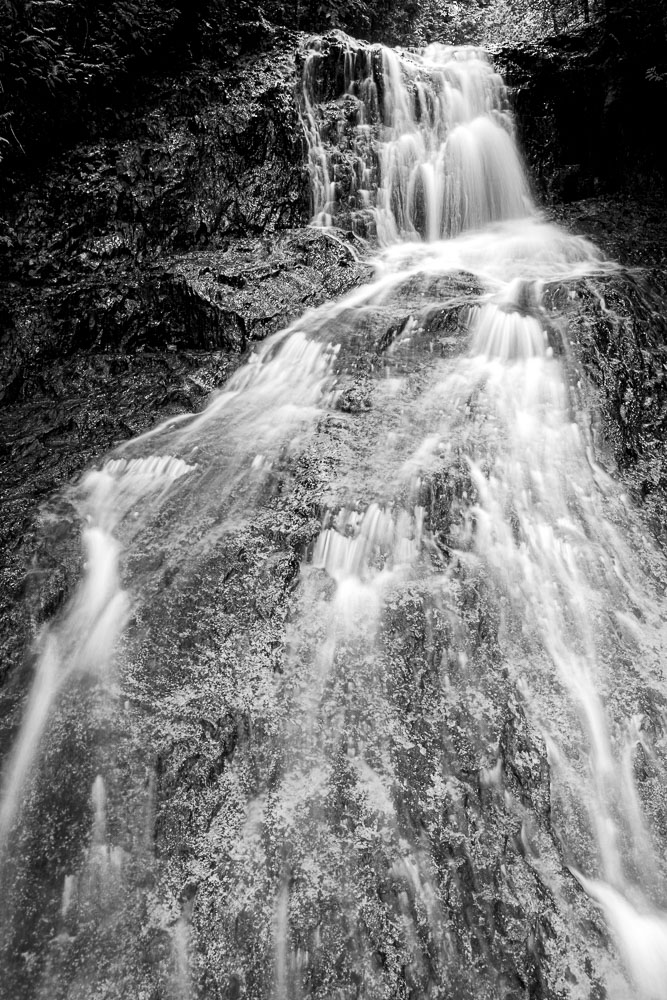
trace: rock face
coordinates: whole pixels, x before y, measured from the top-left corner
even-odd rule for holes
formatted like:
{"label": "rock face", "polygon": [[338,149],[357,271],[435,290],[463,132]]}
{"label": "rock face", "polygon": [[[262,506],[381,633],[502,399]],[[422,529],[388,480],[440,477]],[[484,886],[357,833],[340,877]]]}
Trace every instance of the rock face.
{"label": "rock face", "polygon": [[511,91],[521,141],[533,176],[543,194],[555,199],[574,200],[621,189],[649,190],[654,183],[663,186],[667,177],[667,158],[655,124],[664,119],[667,112],[667,88],[662,73],[667,45],[664,20],[658,7],[639,5],[611,17],[605,29],[596,24],[574,36],[555,37],[536,44],[498,50],[493,56]]}
{"label": "rock face", "polygon": [[206,65],[186,79],[165,80],[146,108],[135,109],[119,138],[79,148],[51,167],[45,178],[27,190],[10,207],[2,236],[3,322],[3,392],[16,395],[24,363],[36,357],[62,356],[76,349],[124,347],[126,339],[141,326],[159,327],[159,318],[148,314],[155,275],[147,268],[154,256],[221,247],[230,238],[274,231],[305,224],[309,216],[308,184],[304,168],[303,138],[294,99],[295,64],[284,51],[238,62],[229,73]]}
{"label": "rock face", "polygon": [[[451,555],[472,483],[466,461],[426,476],[419,490],[437,545],[429,557],[442,571],[455,559],[453,600],[461,627],[424,582],[397,586],[378,636],[365,632],[343,644],[328,685],[320,692],[313,651],[325,641],[316,611],[330,600],[330,582],[300,570],[301,555],[314,545],[326,509],[338,509],[352,489],[372,498],[383,478],[383,462],[367,468],[365,457],[401,413],[399,402],[388,405],[385,371],[422,389],[438,366],[461,351],[468,315],[483,291],[469,274],[411,279],[396,293],[357,315],[342,341],[337,402],[295,446],[279,449],[255,509],[236,508],[233,530],[223,530],[208,507],[191,509],[187,538],[175,530],[186,494],[176,494],[132,553],[132,576],[141,583],[141,611],[131,625],[115,689],[96,682],[82,693],[64,691],[45,741],[48,763],[27,807],[8,890],[7,913],[19,907],[23,920],[4,930],[6,981],[16,995],[36,996],[45,981],[55,996],[73,996],[82,977],[90,994],[118,999],[134,991],[213,998],[269,996],[281,968],[279,920],[289,891],[290,944],[285,943],[285,982],[324,999],[338,983],[350,994],[418,997],[443,981],[456,999],[597,995],[609,945],[602,921],[563,864],[552,819],[550,773],[545,743],[529,721],[500,655],[500,632],[511,614],[477,567]],[[357,740],[391,756],[395,782],[390,813],[355,754]],[[318,715],[327,758],[309,757],[309,733],[289,728],[310,712]],[[60,873],[78,872],[67,897],[59,880],[45,890],[38,865]],[[49,540],[51,560],[73,542],[62,511],[53,512],[63,541]],[[99,818],[101,795],[89,793],[104,772],[104,824]],[[585,934],[587,954],[565,943]],[[57,830],[36,852],[35,837]]]}
{"label": "rock face", "polygon": [[[295,46],[288,45],[252,58],[241,58],[225,70],[206,64],[184,77],[156,82],[144,105],[129,113],[120,135],[77,148],[49,165],[46,175],[17,196],[0,223],[0,417],[3,427],[3,537],[8,555],[3,571],[3,670],[8,670],[43,613],[37,608],[32,622],[21,597],[36,538],[35,504],[113,444],[182,409],[199,408],[208,392],[226,379],[250,344],[281,328],[309,308],[345,292],[367,276],[359,242],[349,235],[301,229],[309,219],[309,194],[304,141],[296,104]],[[56,585],[45,606],[51,613],[58,602]]]}
{"label": "rock face", "polygon": [[610,257],[629,269],[603,283],[585,283],[568,302],[563,292],[554,299],[559,308],[565,308],[572,328],[571,349],[577,357],[583,375],[592,382],[599,394],[592,407],[601,415],[595,431],[600,447],[607,453],[630,490],[635,503],[641,506],[653,532],[665,543],[664,499],[667,491],[665,440],[667,409],[667,388],[665,362],[667,336],[664,303],[667,298],[667,220],[664,201],[649,192],[640,200],[628,196],[591,198],[554,207],[554,214],[561,224],[592,239]]}

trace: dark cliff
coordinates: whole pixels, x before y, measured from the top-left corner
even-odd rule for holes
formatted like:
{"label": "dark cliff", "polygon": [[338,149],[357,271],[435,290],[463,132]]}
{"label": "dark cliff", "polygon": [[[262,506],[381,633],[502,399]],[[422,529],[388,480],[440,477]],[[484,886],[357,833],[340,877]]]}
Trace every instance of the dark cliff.
{"label": "dark cliff", "polygon": [[665,22],[657,7],[647,14],[641,4],[609,17],[607,22],[589,25],[575,33],[552,37],[516,48],[501,48],[494,54],[498,66],[511,89],[521,143],[540,192],[549,198],[568,201],[612,192],[634,193],[644,197],[667,182],[667,155],[658,124],[667,116],[667,42]]}

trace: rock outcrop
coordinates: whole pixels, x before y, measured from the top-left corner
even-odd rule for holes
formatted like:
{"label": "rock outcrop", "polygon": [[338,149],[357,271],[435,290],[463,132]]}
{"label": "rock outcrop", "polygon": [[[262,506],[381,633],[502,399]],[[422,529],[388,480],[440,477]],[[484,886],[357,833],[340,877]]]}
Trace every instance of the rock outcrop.
{"label": "rock outcrop", "polygon": [[35,521],[39,504],[94,457],[177,411],[200,408],[207,394],[227,379],[250,344],[281,328],[310,308],[341,294],[369,276],[362,245],[352,235],[305,228],[311,212],[304,139],[297,108],[296,39],[260,55],[240,58],[224,69],[208,63],[177,78],[150,84],[145,104],[130,110],[115,134],[60,155],[7,206],[0,228],[0,421],[3,427],[1,500],[5,554],[1,588],[3,673],[10,669],[45,615],[52,613],[68,589],[61,582],[50,585],[33,609],[23,598],[36,543],[43,530]]}
{"label": "rock outcrop", "polygon": [[510,88],[521,141],[533,176],[543,197],[568,201],[618,191],[645,192],[656,186],[663,187],[667,181],[667,158],[658,123],[664,121],[667,110],[667,85],[664,72],[667,28],[658,8],[636,5],[609,17],[606,22],[593,24],[573,35],[556,36],[537,43],[496,50],[494,60]]}

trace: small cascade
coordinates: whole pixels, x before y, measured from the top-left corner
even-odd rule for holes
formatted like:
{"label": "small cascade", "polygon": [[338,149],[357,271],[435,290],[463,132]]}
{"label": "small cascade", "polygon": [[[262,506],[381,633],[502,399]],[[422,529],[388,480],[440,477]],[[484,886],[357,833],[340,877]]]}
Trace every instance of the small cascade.
{"label": "small cascade", "polygon": [[667,913],[658,911],[644,902],[637,908],[625,896],[608,884],[597,882],[578,876],[583,888],[602,908],[608,925],[618,945],[626,965],[641,996],[647,1000],[664,1000],[667,972]]}
{"label": "small cascade", "polygon": [[[525,216],[533,210],[529,190],[513,138],[504,85],[481,50],[430,45],[421,53],[400,53],[385,47],[363,45],[341,34],[324,42],[317,40],[306,56],[303,71],[303,123],[308,143],[313,195],[313,217],[319,225],[348,224],[363,235],[375,234],[382,245],[419,237],[434,241],[495,222]],[[324,82],[341,73],[343,86],[335,108],[320,105],[326,95]],[[332,60],[340,64],[332,71]]]}
{"label": "small cascade", "polygon": [[40,639],[41,650],[36,669],[35,677],[23,722],[12,753],[5,764],[0,809],[0,859],[18,814],[28,778],[55,701],[74,678],[93,677],[107,683],[116,644],[128,619],[129,599],[119,580],[119,544],[113,533],[121,518],[150,493],[163,491],[174,481],[193,469],[183,462],[167,456],[132,460],[119,459],[108,461],[101,470],[88,473],[81,484],[79,507],[87,524],[82,533],[84,553],[84,575],[61,621],[56,621]]}
{"label": "small cascade", "polygon": [[539,293],[533,283],[515,280],[494,301],[483,306],[472,324],[471,337],[471,355],[489,358],[497,358],[504,362],[535,357],[544,357],[553,355],[553,349],[549,346],[547,333],[542,324],[539,313]]}
{"label": "small cascade", "polygon": [[118,580],[118,544],[107,530],[92,524],[82,532],[85,556],[84,575],[72,601],[66,620],[50,628],[40,640],[41,648],[31,692],[20,731],[13,750],[5,764],[0,809],[0,859],[4,852],[19,810],[31,769],[54,704],[66,685],[74,678],[85,676],[105,677],[112,658],[115,644],[127,620],[128,599]]}
{"label": "small cascade", "polygon": [[103,913],[111,913],[117,908],[122,891],[122,869],[124,861],[124,852],[121,847],[110,842],[107,826],[107,792],[102,775],[97,775],[93,784],[91,797],[92,809],[92,826],[90,843],[80,872],[77,876],[67,875],[64,880],[62,913],[73,923],[77,917],[73,910],[73,897],[76,896],[76,904],[79,914],[88,914],[91,909],[98,909]]}
{"label": "small cascade", "polygon": [[324,570],[339,583],[352,577],[362,580],[385,566],[399,567],[411,563],[418,555],[420,550],[424,510],[416,506],[413,519],[404,510],[396,520],[389,511],[381,509],[377,504],[372,504],[363,514],[353,511],[342,510],[337,516],[332,526],[324,528],[317,540],[313,557],[313,565]]}
{"label": "small cascade", "polygon": [[[469,373],[481,386],[468,453],[477,502],[471,509],[469,529],[475,552],[517,610],[523,633],[521,639],[506,637],[508,664],[546,738],[552,770],[552,799],[571,819],[587,810],[589,835],[595,844],[594,879],[582,875],[575,860],[572,870],[586,891],[600,906],[640,997],[653,1000],[666,996],[663,957],[667,916],[665,871],[655,849],[628,765],[625,720],[611,719],[604,700],[619,682],[608,671],[618,653],[614,618],[642,623],[641,656],[635,668],[648,684],[657,667],[651,654],[663,645],[664,618],[649,590],[641,594],[642,567],[633,548],[613,524],[610,509],[623,519],[626,510],[615,484],[592,459],[585,436],[574,417],[561,363],[555,358],[537,318],[522,309],[509,319],[503,308],[492,305],[482,309],[473,331],[473,351]],[[553,717],[561,712],[550,689],[554,680],[568,695],[571,718],[566,738]],[[451,417],[442,430],[451,433]]]}
{"label": "small cascade", "polygon": [[93,783],[90,797],[91,825],[88,843],[76,872],[64,875],[60,910],[39,994],[40,1000],[53,996],[59,990],[59,969],[70,954],[75,956],[80,939],[97,941],[100,970],[96,970],[88,955],[79,956],[84,977],[90,989],[94,989],[95,980],[104,978],[102,957],[105,950],[105,939],[111,927],[122,922],[127,890],[124,867],[128,859],[124,849],[113,841],[108,826],[108,804],[107,791],[103,777],[98,774]]}
{"label": "small cascade", "polygon": [[96,873],[96,878],[102,890],[108,890],[111,885],[118,880],[123,860],[123,852],[121,848],[115,845],[110,845],[107,828],[107,795],[103,777],[99,774],[94,781],[92,792],[93,815],[92,836],[88,859],[88,867]]}

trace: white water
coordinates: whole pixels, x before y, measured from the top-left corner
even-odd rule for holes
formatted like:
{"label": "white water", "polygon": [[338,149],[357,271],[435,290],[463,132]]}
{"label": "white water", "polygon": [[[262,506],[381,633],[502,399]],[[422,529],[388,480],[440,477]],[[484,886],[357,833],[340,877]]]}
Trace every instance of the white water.
{"label": "white water", "polygon": [[114,530],[130,508],[141,503],[148,493],[159,494],[174,480],[191,470],[185,463],[168,457],[160,458],[109,461],[101,470],[88,473],[81,484],[81,512],[87,524],[82,533],[84,556],[84,574],[67,609],[64,619],[49,626],[39,640],[40,651],[33,683],[18,739],[5,765],[0,808],[0,859],[2,859],[18,812],[29,772],[54,705],[60,693],[73,678],[92,675],[107,681],[117,641],[128,619],[130,601],[120,582],[118,568],[119,544],[114,535]]}
{"label": "white water", "polygon": [[[381,838],[393,853],[391,876],[406,887],[397,897],[395,918],[411,957],[411,974],[436,989],[454,960],[447,915],[428,843],[407,835],[396,810],[397,756],[413,748],[408,727],[396,717],[381,677],[380,638],[389,605],[410,586],[454,617],[457,564],[488,579],[505,612],[498,636],[505,668],[548,748],[554,807],[564,819],[558,834],[577,881],[605,916],[628,979],[606,983],[610,997],[667,998],[664,861],[632,775],[632,750],[641,741],[655,755],[638,716],[627,717],[623,692],[648,687],[665,694],[661,657],[665,651],[664,615],[642,562],[662,564],[626,499],[596,457],[582,400],[571,386],[567,359],[551,345],[541,296],[545,285],[613,271],[591,244],[542,221],[534,209],[516,147],[502,83],[480,51],[430,48],[417,57],[342,39],[345,103],[354,108],[351,130],[338,129],[344,159],[322,133],[318,75],[323,48],[315,47],[305,62],[303,100],[316,223],[327,226],[340,219],[379,238],[376,278],[341,301],[312,312],[264,345],[201,415],[170,422],[130,444],[76,490],[84,517],[85,576],[63,618],[46,632],[21,732],[6,765],[0,817],[0,849],[8,849],[44,732],[64,685],[79,675],[111,676],[116,646],[139,595],[119,579],[119,535],[128,551],[151,529],[159,540],[159,511],[178,488],[179,519],[169,521],[169,543],[191,563],[254,514],[275,463],[299,454],[316,438],[318,421],[336,405],[341,349],[357,318],[392,303],[413,280],[472,273],[485,289],[469,310],[467,334],[458,357],[435,359],[421,382],[398,363],[423,334],[428,315],[444,301],[427,295],[389,351],[387,377],[373,388],[387,422],[364,440],[338,490],[350,494],[328,510],[312,553],[302,566],[299,602],[283,667],[289,710],[283,734],[283,769],[276,787],[248,801],[246,820],[226,846],[240,873],[225,901],[230,927],[251,905],[266,913],[272,936],[274,998],[299,996],[321,940],[319,927],[307,948],[292,934],[291,868],[249,887],[246,874],[270,871],[264,830],[282,838],[286,855],[299,840],[311,840],[289,863],[312,873],[353,923],[356,911],[345,846],[327,824],[324,793],[332,781],[336,748],[344,744],[366,812],[362,838]],[[454,554],[444,567],[419,492],[424,479],[462,459],[469,471],[471,489],[461,497],[461,516],[449,542]],[[70,915],[76,893],[110,885],[124,857],[108,843],[104,778],[94,781],[91,847],[80,874],[64,877],[62,919]],[[173,923],[174,991],[185,998],[191,990],[189,910]],[[350,962],[369,983],[375,974],[361,933],[349,940]],[[435,799],[451,779],[432,766]],[[622,677],[618,649],[632,656],[632,676]],[[488,769],[487,783],[502,786],[501,767]],[[568,843],[568,819],[586,833]]]}
{"label": "white water", "polygon": [[353,224],[374,231],[383,245],[418,237],[435,240],[499,220],[524,217],[531,208],[528,185],[513,138],[504,85],[481,50],[453,49],[434,43],[421,54],[400,55],[388,48],[362,46],[342,34],[339,43],[344,53],[344,90],[354,109],[354,125],[342,157],[337,146],[326,148],[318,115],[318,64],[323,57],[320,47],[313,48],[304,67],[303,99],[313,187],[314,217],[320,225],[337,221],[343,199]]}

